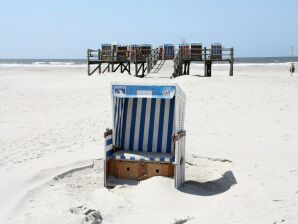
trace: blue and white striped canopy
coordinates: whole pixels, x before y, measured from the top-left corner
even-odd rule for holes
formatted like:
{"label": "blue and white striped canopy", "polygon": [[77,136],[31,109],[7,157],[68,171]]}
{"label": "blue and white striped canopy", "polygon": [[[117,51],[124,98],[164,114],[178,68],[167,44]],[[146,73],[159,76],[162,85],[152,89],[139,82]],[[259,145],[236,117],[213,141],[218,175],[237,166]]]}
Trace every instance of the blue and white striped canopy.
{"label": "blue and white striped canopy", "polygon": [[175,86],[128,86],[112,85],[113,97],[114,123],[113,140],[113,144],[118,147],[124,150],[142,152],[167,153],[173,153],[172,138],[174,131],[175,91]]}

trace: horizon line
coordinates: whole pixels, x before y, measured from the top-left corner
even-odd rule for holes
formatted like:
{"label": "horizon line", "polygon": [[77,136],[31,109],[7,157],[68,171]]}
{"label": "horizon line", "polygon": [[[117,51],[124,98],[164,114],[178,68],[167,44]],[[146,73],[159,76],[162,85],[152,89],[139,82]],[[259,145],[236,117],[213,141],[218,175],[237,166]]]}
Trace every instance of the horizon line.
{"label": "horizon line", "polygon": [[[0,60],[87,60],[87,58],[0,58]],[[291,58],[291,56],[242,56],[238,57],[234,57],[235,59],[248,58]],[[293,58],[298,58],[298,56],[293,56]]]}

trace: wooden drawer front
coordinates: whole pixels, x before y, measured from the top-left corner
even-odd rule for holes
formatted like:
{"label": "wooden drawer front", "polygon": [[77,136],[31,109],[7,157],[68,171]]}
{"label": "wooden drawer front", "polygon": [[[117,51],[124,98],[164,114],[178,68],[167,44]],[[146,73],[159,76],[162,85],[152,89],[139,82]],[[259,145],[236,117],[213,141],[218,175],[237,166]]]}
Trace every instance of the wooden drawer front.
{"label": "wooden drawer front", "polygon": [[151,162],[135,161],[129,161],[113,160],[113,159],[109,161],[109,174],[118,178],[125,179],[143,180],[155,176],[160,176],[173,177],[174,173],[174,167],[172,164],[168,163],[155,163]]}

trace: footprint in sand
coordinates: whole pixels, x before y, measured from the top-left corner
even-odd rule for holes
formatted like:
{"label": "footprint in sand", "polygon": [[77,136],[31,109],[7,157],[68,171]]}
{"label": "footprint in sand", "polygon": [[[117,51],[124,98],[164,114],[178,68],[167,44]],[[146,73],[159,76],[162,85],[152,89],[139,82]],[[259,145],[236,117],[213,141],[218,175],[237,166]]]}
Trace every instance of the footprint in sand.
{"label": "footprint in sand", "polygon": [[89,224],[87,223],[94,224],[98,224],[102,223],[103,218],[100,212],[94,209],[88,209],[87,207],[83,206],[77,206],[79,207],[74,207],[69,209],[69,210],[72,214],[79,215],[83,216],[82,221],[83,224]]}

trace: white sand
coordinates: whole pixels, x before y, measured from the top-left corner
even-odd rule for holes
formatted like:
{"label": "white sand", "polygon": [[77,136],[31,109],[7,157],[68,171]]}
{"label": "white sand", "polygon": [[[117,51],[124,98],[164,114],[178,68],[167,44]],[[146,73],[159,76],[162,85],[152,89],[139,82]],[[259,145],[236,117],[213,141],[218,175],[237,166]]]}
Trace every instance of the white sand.
{"label": "white sand", "polygon": [[[172,80],[159,77],[169,77],[172,72],[172,65],[167,62],[157,74],[152,74],[146,80],[123,74],[106,74],[87,77],[85,67],[80,66],[0,67],[0,192],[0,223],[82,223],[83,216],[70,213],[69,208],[83,205],[100,211],[103,217],[103,223],[172,223],[188,219],[188,223],[298,223],[298,74],[291,77],[286,65],[260,66],[235,66],[235,77],[228,77],[228,66],[215,66],[212,78],[199,77],[203,75],[202,66],[192,66],[191,73],[198,76],[185,76]],[[187,133],[187,163],[186,176],[188,181],[180,191],[173,188],[173,179],[158,177],[152,178],[134,186],[119,186],[111,190],[104,189],[102,165],[103,149],[103,133],[106,127],[111,127],[111,110],[110,83],[115,80],[129,82],[178,82],[187,95],[187,102],[185,126]]]}

